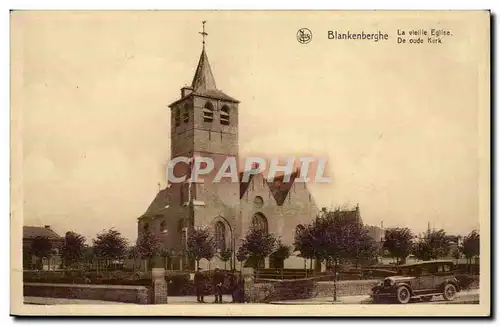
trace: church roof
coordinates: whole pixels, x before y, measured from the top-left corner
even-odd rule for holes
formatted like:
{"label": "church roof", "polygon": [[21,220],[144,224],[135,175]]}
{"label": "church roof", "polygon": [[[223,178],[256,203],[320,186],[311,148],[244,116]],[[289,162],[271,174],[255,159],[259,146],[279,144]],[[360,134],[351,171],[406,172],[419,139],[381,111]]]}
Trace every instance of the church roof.
{"label": "church roof", "polygon": [[228,95],[223,92],[217,88],[214,76],[212,72],[211,68],[205,48],[203,47],[196,70],[191,85],[192,92],[187,95],[171,104],[170,106],[188,97],[195,95],[210,98],[222,100],[230,102],[239,103],[239,101]]}
{"label": "church roof", "polygon": [[160,214],[163,209],[167,208],[170,203],[169,196],[169,189],[171,188],[164,188],[158,192],[156,196],[146,211],[141,217],[148,216],[154,216]]}
{"label": "church roof", "polygon": [[275,177],[274,180],[267,182],[270,190],[274,198],[280,207],[284,202],[287,197],[290,190],[298,174],[299,173],[295,172],[290,175],[290,180],[286,182],[284,179],[285,176],[283,175]]}
{"label": "church roof", "polygon": [[191,87],[192,87],[194,91],[198,91],[203,92],[203,91],[217,89],[215,79],[212,72],[205,49],[205,47],[203,47],[198,64],[192,83]]}
{"label": "church roof", "polygon": [[[270,191],[278,206],[282,205],[287,197],[289,192],[292,187],[295,180],[298,176],[298,172],[293,172],[290,176],[290,180],[287,182],[284,181],[285,175],[276,176],[273,180],[266,180],[268,186]],[[251,174],[248,182],[244,182],[240,181],[240,198],[243,197],[247,190],[251,180],[254,175]],[[243,172],[240,172],[240,180],[242,180]]]}

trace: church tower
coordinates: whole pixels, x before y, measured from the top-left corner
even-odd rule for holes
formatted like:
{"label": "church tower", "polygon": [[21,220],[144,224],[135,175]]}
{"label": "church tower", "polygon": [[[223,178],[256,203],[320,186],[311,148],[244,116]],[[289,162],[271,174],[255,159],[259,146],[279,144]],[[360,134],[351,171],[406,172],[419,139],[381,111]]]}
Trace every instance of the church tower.
{"label": "church tower", "polygon": [[[179,192],[179,204],[185,208],[184,229],[200,227],[209,228],[214,235],[216,228],[224,233],[225,245],[220,245],[226,248],[234,244],[235,237],[239,235],[239,212],[240,194],[239,183],[225,177],[218,183],[211,182],[224,161],[229,157],[234,158],[238,163],[238,107],[239,101],[224,93],[218,88],[209,62],[205,44],[205,32],[203,23],[203,44],[200,57],[190,86],[182,87],[179,99],[169,105],[171,112],[171,159],[181,156],[190,158],[194,156],[209,157],[215,162],[215,170],[196,183],[171,184],[171,190],[175,193]],[[186,164],[176,164],[174,174],[179,177],[189,175],[190,167]]]}
{"label": "church tower", "polygon": [[233,156],[238,156],[238,101],[217,89],[215,81],[204,44],[191,86],[186,86],[181,89],[181,98],[169,105],[171,112],[171,157],[186,156],[190,157],[195,153],[209,153]]}

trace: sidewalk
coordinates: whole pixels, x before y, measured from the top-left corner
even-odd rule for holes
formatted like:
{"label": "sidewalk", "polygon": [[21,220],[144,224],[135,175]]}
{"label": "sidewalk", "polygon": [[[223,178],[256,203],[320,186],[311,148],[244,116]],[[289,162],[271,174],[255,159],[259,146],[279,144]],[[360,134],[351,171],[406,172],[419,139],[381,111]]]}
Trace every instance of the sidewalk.
{"label": "sidewalk", "polygon": [[109,301],[89,300],[73,299],[61,298],[39,297],[24,297],[24,304],[41,305],[48,305],[75,304],[98,305],[107,305],[126,304],[130,304],[128,303],[117,302]]}
{"label": "sidewalk", "polygon": [[[74,299],[62,298],[38,297],[28,297],[24,296],[24,304],[43,305],[61,305],[76,304],[97,305],[101,305],[128,304],[130,305],[134,303],[115,302],[111,301],[89,300]],[[168,304],[199,304],[196,296],[172,296],[168,298]],[[215,298],[212,294],[211,296],[204,297],[206,304],[210,304],[214,303]],[[223,303],[229,303],[232,301],[232,297],[229,295],[223,295]]]}

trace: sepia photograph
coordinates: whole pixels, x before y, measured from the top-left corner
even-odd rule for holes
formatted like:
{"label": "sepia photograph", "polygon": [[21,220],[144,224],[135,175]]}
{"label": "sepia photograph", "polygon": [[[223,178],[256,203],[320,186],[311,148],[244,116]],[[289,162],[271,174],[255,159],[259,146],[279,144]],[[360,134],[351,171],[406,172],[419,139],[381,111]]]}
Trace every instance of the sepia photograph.
{"label": "sepia photograph", "polygon": [[138,316],[487,316],[491,315],[490,204],[490,11],[57,11],[10,11],[11,55],[11,315],[89,316],[93,315]]}

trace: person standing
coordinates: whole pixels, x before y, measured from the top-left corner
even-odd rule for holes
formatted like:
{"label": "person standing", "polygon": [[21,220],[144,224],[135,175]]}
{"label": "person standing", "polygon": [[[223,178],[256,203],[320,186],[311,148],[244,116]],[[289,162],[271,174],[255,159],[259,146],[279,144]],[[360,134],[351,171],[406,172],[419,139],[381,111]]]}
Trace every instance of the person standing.
{"label": "person standing", "polygon": [[244,279],[241,273],[242,272],[238,273],[236,289],[236,302],[241,303],[245,303],[245,294],[244,283]]}
{"label": "person standing", "polygon": [[197,301],[200,303],[204,303],[204,295],[205,279],[203,273],[201,272],[202,268],[198,268],[197,272],[195,273],[194,280],[194,284],[196,289]]}
{"label": "person standing", "polygon": [[216,268],[214,272],[213,279],[213,285],[215,297],[215,303],[222,303],[222,288],[224,281],[224,275],[219,268]]}

